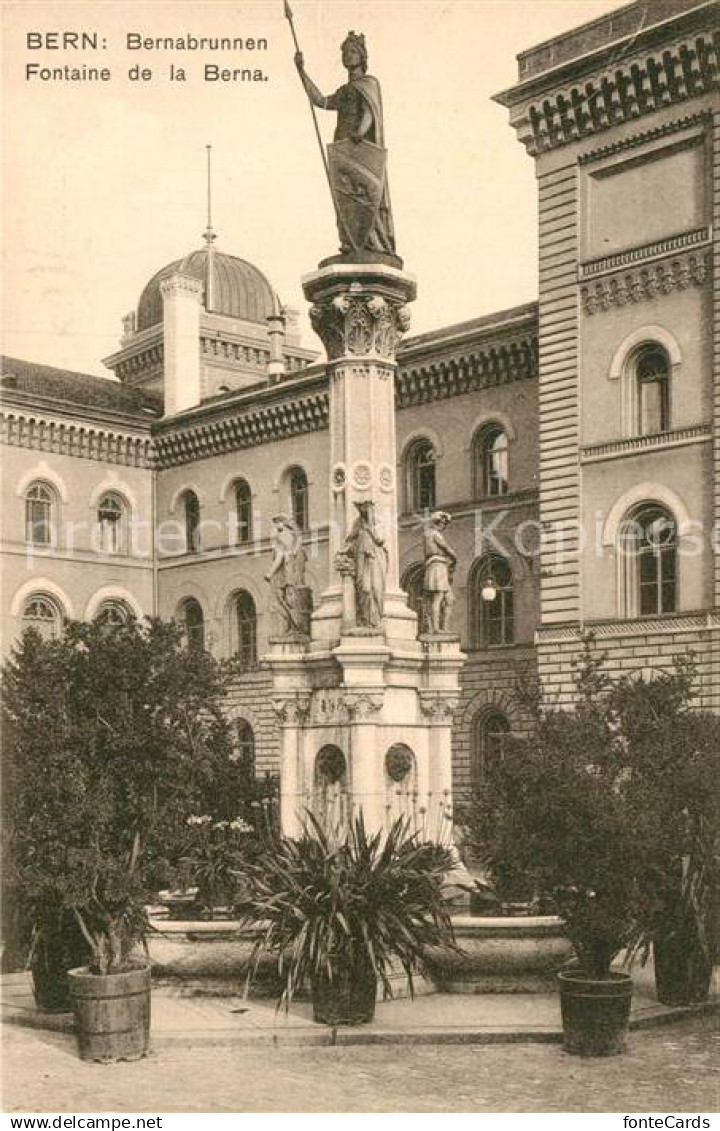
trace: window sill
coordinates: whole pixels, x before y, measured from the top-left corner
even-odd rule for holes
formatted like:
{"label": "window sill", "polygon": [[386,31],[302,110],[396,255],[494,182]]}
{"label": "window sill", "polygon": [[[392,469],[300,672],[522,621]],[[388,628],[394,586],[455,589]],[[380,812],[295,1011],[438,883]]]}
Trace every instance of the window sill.
{"label": "window sill", "polygon": [[712,426],[707,423],[645,436],[637,436],[583,446],[580,450],[580,459],[583,464],[630,456],[651,450],[675,448],[695,444],[709,442],[712,438]]}

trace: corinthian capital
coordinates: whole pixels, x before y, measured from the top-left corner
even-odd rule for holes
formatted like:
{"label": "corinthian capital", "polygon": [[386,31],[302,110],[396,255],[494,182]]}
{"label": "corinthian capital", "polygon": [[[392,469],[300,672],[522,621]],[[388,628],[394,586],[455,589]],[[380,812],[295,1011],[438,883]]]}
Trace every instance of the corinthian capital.
{"label": "corinthian capital", "polygon": [[300,725],[307,717],[310,706],[311,698],[309,694],[297,694],[290,696],[285,696],[272,700],[272,707],[281,725],[286,726]]}
{"label": "corinthian capital", "polygon": [[397,349],[403,334],[410,326],[410,313],[405,303],[372,293],[353,294],[349,292],[314,304],[309,311],[313,327],[323,341],[330,361],[345,356],[375,356],[387,361],[394,361]]}

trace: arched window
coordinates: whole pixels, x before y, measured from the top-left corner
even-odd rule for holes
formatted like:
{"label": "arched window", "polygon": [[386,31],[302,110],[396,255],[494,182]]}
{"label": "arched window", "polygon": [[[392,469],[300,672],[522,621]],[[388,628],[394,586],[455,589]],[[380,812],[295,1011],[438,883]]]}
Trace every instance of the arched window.
{"label": "arched window", "polygon": [[653,435],[670,430],[670,365],[667,353],[661,346],[649,344],[642,347],[637,353],[635,359],[635,372],[637,407],[637,431],[639,435]]}
{"label": "arched window", "polygon": [[482,711],[476,715],[473,726],[473,755],[472,762],[474,779],[478,783],[486,779],[498,765],[502,757],[506,737],[510,732],[510,726],[506,716],[502,711],[494,709]]}
{"label": "arched window", "polygon": [[55,542],[54,513],[56,506],[56,497],[54,491],[46,482],[34,482],[28,488],[25,495],[25,511],[26,541],[30,544],[41,546],[49,546]]}
{"label": "arched window", "polygon": [[200,506],[198,498],[194,491],[188,489],[183,496],[183,503],[185,530],[186,553],[197,553],[200,549]]}
{"label": "arched window", "polygon": [[255,778],[255,736],[251,725],[246,719],[242,718],[236,721],[236,753],[239,772],[244,782],[249,785]]}
{"label": "arched window", "polygon": [[406,569],[402,579],[401,586],[407,595],[407,604],[417,615],[419,633],[423,633],[425,629],[424,576],[424,564],[416,563]]}
{"label": "arched window", "polygon": [[497,555],[488,555],[477,563],[473,569],[469,588],[470,608],[470,619],[473,647],[484,648],[513,644],[514,640],[513,574],[508,561]]}
{"label": "arched window", "polygon": [[110,554],[121,554],[126,552],[126,510],[122,500],[115,493],[105,493],[99,502],[97,515],[99,542],[98,548],[101,553]]}
{"label": "arched window", "polygon": [[499,424],[491,423],[481,428],[474,445],[475,465],[475,494],[480,497],[496,497],[508,493],[508,438],[504,429]]}
{"label": "arched window", "polygon": [[673,516],[666,508],[654,503],[646,503],[639,506],[628,516],[621,528],[618,550],[622,557],[625,574],[625,604],[624,612],[626,616],[649,616],[677,611],[677,525]]}
{"label": "arched window", "polygon": [[25,601],[23,613],[23,628],[34,628],[45,640],[57,637],[60,633],[62,625],[62,614],[54,600],[45,594],[34,594]]}
{"label": "arched window", "polygon": [[252,497],[249,485],[244,479],[240,479],[235,482],[234,486],[236,513],[236,539],[238,544],[244,544],[252,541]]}
{"label": "arched window", "polygon": [[302,531],[307,530],[309,525],[309,492],[307,475],[301,467],[296,466],[290,469],[288,476],[291,514],[296,527]]}
{"label": "arched window", "polygon": [[188,649],[192,651],[202,652],[205,647],[204,624],[204,614],[201,606],[195,598],[188,598],[181,604],[181,620],[185,633]]}
{"label": "arched window", "polygon": [[420,513],[434,510],[436,506],[436,477],[435,473],[436,455],[433,445],[429,439],[420,439],[411,445],[406,457],[406,511]]}
{"label": "arched window", "polygon": [[132,616],[132,612],[128,605],[123,601],[118,599],[109,599],[101,603],[98,608],[94,619],[98,621],[104,629],[111,631],[128,623]]}
{"label": "arched window", "polygon": [[235,646],[234,651],[243,671],[252,670],[257,664],[257,621],[255,604],[251,595],[246,590],[241,590],[235,596],[233,602],[233,608],[235,636]]}

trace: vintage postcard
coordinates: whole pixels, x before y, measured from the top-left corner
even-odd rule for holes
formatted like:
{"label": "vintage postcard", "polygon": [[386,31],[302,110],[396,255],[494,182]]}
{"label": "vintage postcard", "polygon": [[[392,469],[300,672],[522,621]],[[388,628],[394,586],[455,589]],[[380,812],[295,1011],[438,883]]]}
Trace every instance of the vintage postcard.
{"label": "vintage postcard", "polygon": [[134,1127],[169,1127],[185,1113],[347,1112],[620,1113],[633,1128],[643,1111],[690,1112],[672,1126],[705,1127],[712,1104],[713,966],[719,951],[720,534],[718,3],[713,0],[7,0],[3,3],[2,640],[4,669],[3,1102],[6,1113],[123,1113]]}

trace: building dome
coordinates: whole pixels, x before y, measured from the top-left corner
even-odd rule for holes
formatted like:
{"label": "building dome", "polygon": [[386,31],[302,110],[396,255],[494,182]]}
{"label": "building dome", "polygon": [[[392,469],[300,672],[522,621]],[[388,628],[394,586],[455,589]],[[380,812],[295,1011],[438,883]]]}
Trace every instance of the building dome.
{"label": "building dome", "polygon": [[138,303],[136,329],[144,330],[163,321],[163,303],[160,284],[177,272],[199,280],[204,284],[203,303],[208,312],[265,325],[267,317],[280,309],[279,301],[266,277],[254,265],[240,258],[214,250],[211,246],[207,246],[165,266],[157,272],[145,286]]}

